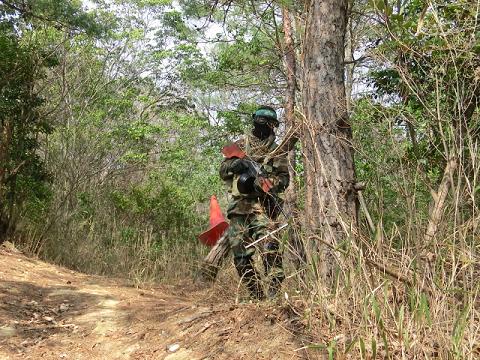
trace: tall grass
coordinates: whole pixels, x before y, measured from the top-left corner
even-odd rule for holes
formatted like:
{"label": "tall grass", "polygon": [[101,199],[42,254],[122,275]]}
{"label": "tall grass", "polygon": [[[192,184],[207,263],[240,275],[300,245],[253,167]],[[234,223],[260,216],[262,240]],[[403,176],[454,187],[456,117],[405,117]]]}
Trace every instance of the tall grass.
{"label": "tall grass", "polygon": [[[365,181],[367,186],[363,194],[365,201],[358,229],[345,220],[344,228],[350,230],[341,244],[327,244],[320,234],[308,237],[298,234],[307,253],[300,270],[291,269],[288,291],[300,288],[299,302],[304,308],[304,320],[317,337],[310,347],[323,349],[329,357],[412,359],[440,358],[445,359],[478,359],[480,355],[480,274],[479,193],[480,157],[478,136],[473,130],[458,134],[457,122],[466,122],[465,118],[453,119],[454,112],[430,111],[433,117],[427,120],[440,128],[442,146],[436,149],[438,159],[435,173],[408,157],[406,145],[409,141],[404,129],[397,125],[396,120],[401,114],[401,110],[360,102],[354,116],[355,143],[359,180]],[[335,265],[333,279],[326,279],[318,272],[320,255],[312,243],[329,249]],[[468,129],[479,120],[478,110],[464,126]],[[303,259],[293,248],[287,247],[288,255],[299,260]],[[447,104],[432,103],[433,108],[443,109]],[[367,224],[367,214],[374,224]]]}
{"label": "tall grass", "polygon": [[[460,170],[455,176],[457,185],[451,189],[439,228],[429,243],[425,242],[423,233],[429,222],[413,213],[409,213],[402,226],[393,226],[388,233],[382,228],[381,220],[377,220],[376,232],[370,233],[366,225],[357,233],[353,233],[345,243],[332,247],[336,262],[334,282],[325,282],[318,272],[318,254],[307,251],[307,260],[300,271],[293,269],[289,272],[292,278],[287,289],[291,293],[300,286],[302,290],[298,297],[304,309],[305,321],[319,338],[310,347],[321,345],[323,349],[334,349],[335,354],[365,359],[377,358],[410,359],[440,358],[445,359],[477,359],[480,355],[480,281],[479,235],[477,230],[480,220],[476,208],[478,201],[475,193],[468,190],[477,188],[477,175],[459,180],[463,176]],[[460,223],[455,220],[455,213],[466,210],[464,204],[461,210],[457,194],[469,199],[470,215]],[[300,235],[306,249],[312,240]],[[474,172],[478,175],[478,157],[474,156]],[[289,247],[290,257],[299,257]],[[406,231],[414,223],[415,231]]]}

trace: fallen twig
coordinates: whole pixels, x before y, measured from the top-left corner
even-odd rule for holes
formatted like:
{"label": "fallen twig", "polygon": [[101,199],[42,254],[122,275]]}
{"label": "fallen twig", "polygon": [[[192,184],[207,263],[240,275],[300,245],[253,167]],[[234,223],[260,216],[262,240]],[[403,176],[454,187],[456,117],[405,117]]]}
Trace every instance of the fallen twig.
{"label": "fallen twig", "polygon": [[194,336],[196,337],[197,336],[204,332],[217,322],[218,321],[214,321],[209,323],[208,323],[202,327],[199,331],[196,332]]}
{"label": "fallen twig", "polygon": [[181,325],[193,322],[199,319],[201,319],[212,314],[214,312],[212,311],[206,311],[192,316],[188,318],[181,320],[176,323],[179,325]]}
{"label": "fallen twig", "polygon": [[[430,289],[421,284],[416,284],[408,277],[399,273],[398,271],[388,267],[384,264],[375,261],[368,258],[364,256],[365,261],[369,264],[393,278],[401,281],[408,285],[413,287],[418,286],[426,293],[431,294],[432,292]],[[314,238],[319,241],[333,250],[341,253],[345,255],[345,252],[335,247],[324,240],[318,236],[313,235]]]}
{"label": "fallen twig", "polygon": [[28,331],[45,330],[59,328],[74,328],[78,326],[74,324],[57,324],[55,325],[41,326],[37,327],[33,327],[22,329],[22,331]]}

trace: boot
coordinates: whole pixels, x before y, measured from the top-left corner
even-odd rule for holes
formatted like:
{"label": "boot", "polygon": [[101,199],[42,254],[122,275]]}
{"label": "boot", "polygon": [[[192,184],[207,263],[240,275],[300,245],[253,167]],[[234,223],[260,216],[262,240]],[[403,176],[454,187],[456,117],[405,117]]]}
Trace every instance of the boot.
{"label": "boot", "polygon": [[274,277],[276,278],[271,279],[270,283],[268,287],[267,294],[268,299],[272,299],[276,298],[279,291],[281,287],[281,284],[283,280],[283,276],[282,278],[278,277]]}
{"label": "boot", "polygon": [[266,274],[269,279],[269,284],[267,292],[267,295],[270,300],[276,297],[283,281],[285,277],[283,271],[281,254],[277,253],[279,252],[271,251],[264,254],[263,258],[263,262]]}
{"label": "boot", "polygon": [[265,296],[262,288],[258,279],[251,278],[253,279],[250,279],[245,282],[250,294],[251,298],[253,299],[260,300],[260,301],[265,299]]}
{"label": "boot", "polygon": [[239,275],[243,282],[246,286],[249,291],[251,298],[259,300],[263,300],[265,297],[263,290],[260,283],[260,280],[254,268],[253,263],[251,257],[239,257],[234,259],[235,266]]}

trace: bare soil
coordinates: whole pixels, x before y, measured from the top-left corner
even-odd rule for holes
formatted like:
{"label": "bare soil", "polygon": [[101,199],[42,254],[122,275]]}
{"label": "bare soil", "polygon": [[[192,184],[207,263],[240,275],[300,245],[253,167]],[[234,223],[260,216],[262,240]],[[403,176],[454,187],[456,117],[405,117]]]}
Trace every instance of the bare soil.
{"label": "bare soil", "polygon": [[302,349],[307,343],[306,338],[300,335],[301,319],[287,303],[255,303],[236,304],[234,294],[219,293],[218,285],[213,288],[200,287],[190,282],[173,285],[157,285],[141,289],[131,286],[127,281],[83,274],[24,256],[14,248],[2,246],[0,250],[0,359],[165,359],[169,360],[220,359],[320,359],[321,354]]}

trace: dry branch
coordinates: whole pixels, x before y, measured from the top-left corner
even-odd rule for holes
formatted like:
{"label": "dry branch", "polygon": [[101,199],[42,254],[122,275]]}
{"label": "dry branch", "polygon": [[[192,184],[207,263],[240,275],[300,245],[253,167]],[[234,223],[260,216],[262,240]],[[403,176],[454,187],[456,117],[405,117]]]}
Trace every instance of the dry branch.
{"label": "dry branch", "polygon": [[[433,292],[430,289],[421,284],[415,284],[413,280],[407,276],[403,275],[397,270],[387,266],[387,265],[378,262],[374,260],[367,258],[364,254],[364,259],[369,265],[374,266],[378,270],[389,276],[394,279],[398,280],[411,287],[419,286],[425,293],[430,294]],[[331,249],[340,253],[345,254],[345,253],[332,245],[318,236],[313,235],[314,238]]]}

